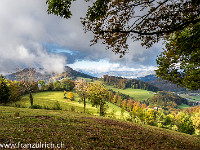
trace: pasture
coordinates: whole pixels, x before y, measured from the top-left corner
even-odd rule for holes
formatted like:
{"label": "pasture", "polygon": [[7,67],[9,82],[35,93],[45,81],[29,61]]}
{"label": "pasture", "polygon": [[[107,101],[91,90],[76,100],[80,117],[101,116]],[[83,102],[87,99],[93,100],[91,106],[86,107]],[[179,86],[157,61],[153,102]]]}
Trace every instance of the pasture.
{"label": "pasture", "polygon": [[[64,95],[62,91],[47,91],[49,92],[45,92],[33,93],[33,98],[34,104],[39,105],[46,108],[53,109],[54,106],[59,103],[63,111],[73,111],[81,113],[85,112],[84,111],[84,107],[83,102],[80,102],[80,99],[76,93],[74,93],[75,97],[75,99],[76,100],[72,101],[69,99],[64,98]],[[121,118],[121,108],[111,103],[108,103],[107,101],[107,107],[108,107],[106,112],[107,114],[107,116],[114,116],[117,118]],[[28,108],[32,105],[30,105],[29,95],[25,95],[21,100],[15,103],[8,104],[11,106],[15,106]],[[87,101],[86,106],[86,112],[87,114],[91,114],[97,116],[99,116],[99,109],[95,107],[92,107],[91,103],[90,102],[86,100]],[[126,112],[124,113],[124,117],[128,117],[130,113]],[[66,96],[68,93],[67,91]]]}
{"label": "pasture", "polygon": [[105,87],[108,89],[111,89],[116,92],[120,91],[118,92],[128,95],[133,98],[137,100],[138,100],[142,101],[148,99],[146,98],[150,98],[154,96],[153,92],[145,90],[139,89],[135,89],[129,88],[122,90],[124,89],[113,88],[115,87],[111,86],[106,85]]}

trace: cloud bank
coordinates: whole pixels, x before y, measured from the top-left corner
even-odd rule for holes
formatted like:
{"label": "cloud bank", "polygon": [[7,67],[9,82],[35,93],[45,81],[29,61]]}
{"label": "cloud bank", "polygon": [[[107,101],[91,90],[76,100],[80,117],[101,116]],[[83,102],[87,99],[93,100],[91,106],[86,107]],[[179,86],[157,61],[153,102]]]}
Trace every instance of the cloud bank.
{"label": "cloud bank", "polygon": [[[102,59],[107,59],[111,66],[105,67],[104,65],[103,69],[110,70],[123,67],[124,65],[126,69],[139,68],[142,66],[155,66],[155,58],[160,53],[162,46],[160,43],[151,49],[145,50],[147,49],[141,47],[140,43],[133,43],[130,39],[129,44],[129,53],[121,59],[111,51],[105,50],[105,45],[99,43],[93,46],[90,46],[90,41],[93,37],[92,33],[84,34],[83,27],[80,21],[80,17],[84,17],[87,11],[88,5],[91,3],[86,3],[84,0],[80,1],[78,0],[74,2],[71,8],[73,15],[71,19],[67,20],[61,18],[53,15],[48,15],[46,11],[47,9],[46,2],[39,0],[19,0],[15,1],[11,0],[1,0],[0,11],[0,59],[0,73],[5,73],[15,71],[15,68],[19,65],[29,67],[39,67],[44,68],[48,71],[54,71],[59,72],[63,71],[64,66],[68,64],[72,64],[78,61],[83,61],[81,60],[98,62]],[[97,70],[103,70],[100,66]],[[118,63],[118,67],[114,66]],[[58,48],[62,51],[57,51]]]}

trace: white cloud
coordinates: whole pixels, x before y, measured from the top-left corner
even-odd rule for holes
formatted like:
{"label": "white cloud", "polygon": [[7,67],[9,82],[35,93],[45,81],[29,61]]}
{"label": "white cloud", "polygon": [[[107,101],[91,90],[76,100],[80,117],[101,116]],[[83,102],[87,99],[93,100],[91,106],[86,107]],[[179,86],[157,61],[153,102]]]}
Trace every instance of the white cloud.
{"label": "white cloud", "polygon": [[[58,54],[54,54],[47,52],[42,43],[55,43],[69,50],[73,50],[80,51],[83,55],[77,59],[80,59],[96,61],[106,58],[111,63],[101,63],[101,61],[90,67],[94,70],[101,71],[117,70],[123,65],[130,69],[135,68],[142,65],[146,65],[150,66],[155,65],[155,61],[154,57],[158,54],[158,49],[148,50],[141,47],[139,42],[135,43],[129,40],[130,48],[130,52],[121,59],[111,51],[105,49],[105,45],[99,44],[90,47],[90,41],[93,37],[92,33],[85,34],[79,17],[84,17],[88,8],[88,4],[84,1],[75,1],[71,7],[73,15],[71,19],[67,20],[61,18],[53,15],[48,15],[46,11],[47,9],[46,1],[36,0],[1,0],[0,11],[0,73],[4,73],[14,71],[17,65],[28,66],[38,66],[43,67],[47,70],[52,71],[61,71],[66,63],[66,58]],[[86,67],[83,63],[82,66]],[[160,45],[156,46],[160,48]],[[154,58],[153,62],[151,58]]]}

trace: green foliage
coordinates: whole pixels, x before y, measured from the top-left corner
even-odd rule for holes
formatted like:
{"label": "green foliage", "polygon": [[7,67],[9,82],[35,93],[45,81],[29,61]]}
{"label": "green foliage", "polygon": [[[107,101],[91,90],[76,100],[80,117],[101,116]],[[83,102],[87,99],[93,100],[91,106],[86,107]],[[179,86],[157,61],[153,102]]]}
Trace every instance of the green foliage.
{"label": "green foliage", "polygon": [[54,107],[53,105],[52,110],[62,110],[62,107],[61,107],[59,102],[57,100],[54,104]]}
{"label": "green foliage", "polygon": [[193,134],[195,130],[193,126],[193,123],[189,114],[188,113],[180,112],[175,116],[175,124],[178,128],[179,133],[180,132],[183,132],[189,134]]}
{"label": "green foliage", "polygon": [[70,10],[69,10],[71,6],[71,2],[76,0],[47,0],[46,2],[48,5],[48,11],[47,9],[48,14],[54,14],[58,16],[60,16],[67,19],[71,17],[71,15],[72,15]]}
{"label": "green foliage", "polygon": [[100,116],[104,116],[105,114],[105,109],[106,109],[105,107],[106,101],[108,97],[108,90],[101,84],[100,83],[96,84],[91,83],[88,89],[88,98],[94,107],[95,106],[99,106],[100,108]]}
{"label": "green foliage", "polygon": [[60,81],[61,83],[61,87],[63,90],[70,91],[74,88],[75,84],[74,86],[74,82],[68,79],[65,79]]}
{"label": "green foliage", "polygon": [[5,104],[9,102],[10,92],[9,88],[6,83],[4,78],[1,74],[0,79],[0,104]]}
{"label": "green foliage", "polygon": [[111,85],[115,87],[116,88],[122,89],[131,88],[136,89],[140,89],[156,92],[159,90],[158,88],[146,82],[135,79],[128,79],[119,77],[104,75],[104,83],[107,85]]}
{"label": "green foliage", "polygon": [[22,89],[17,81],[11,82],[13,81],[8,81],[9,86],[8,84],[10,91],[10,97],[9,98],[11,102],[16,102],[20,100],[22,95],[23,95],[23,93],[21,89]]}
{"label": "green foliage", "polygon": [[33,105],[32,105],[28,108],[35,109],[42,109],[42,106],[35,104]]}
{"label": "green foliage", "polygon": [[57,81],[53,83],[54,89],[56,91],[60,91],[61,89],[61,85],[60,81],[57,80]]}
{"label": "green foliage", "polygon": [[39,82],[38,80],[38,85],[40,86],[40,90],[43,91],[45,90],[45,81],[44,80],[40,80]]}
{"label": "green foliage", "polygon": [[54,88],[53,82],[51,81],[50,81],[47,87],[48,92],[49,91],[52,91]]}
{"label": "green foliage", "polygon": [[194,126],[195,132],[197,135],[200,135],[200,110],[199,112],[194,114],[191,118],[192,121]]}
{"label": "green foliage", "polygon": [[170,81],[179,85],[190,89],[191,90],[196,90],[200,89],[200,67],[199,69],[200,63],[200,45],[199,47],[200,39],[200,24],[185,29],[179,32],[176,32],[171,35],[168,40],[168,43],[166,43],[165,49],[157,59],[158,68],[156,71],[157,76],[163,79]]}

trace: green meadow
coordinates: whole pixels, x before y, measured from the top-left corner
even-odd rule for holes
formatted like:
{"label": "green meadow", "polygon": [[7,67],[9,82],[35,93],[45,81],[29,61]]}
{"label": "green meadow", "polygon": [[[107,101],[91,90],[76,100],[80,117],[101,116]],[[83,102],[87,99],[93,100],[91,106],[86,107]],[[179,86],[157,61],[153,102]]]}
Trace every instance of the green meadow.
{"label": "green meadow", "polygon": [[190,108],[190,106],[182,103],[183,104],[179,105],[178,106],[179,109],[183,109]]}
{"label": "green meadow", "polygon": [[150,98],[154,96],[153,92],[145,90],[139,89],[137,89],[127,88],[123,90],[123,89],[114,88],[113,86],[109,86],[108,85],[104,86],[108,89],[111,89],[116,92],[120,91],[118,92],[128,95],[133,98],[137,100],[138,100],[142,101],[148,99],[146,98]]}
{"label": "green meadow", "polygon": [[[46,108],[53,109],[58,102],[62,110],[74,111],[76,112],[83,113],[84,111],[84,107],[82,102],[80,102],[80,99],[76,93],[74,93],[75,97],[75,99],[74,101],[64,98],[64,95],[62,91],[50,91],[46,92],[33,93],[33,100],[35,105],[39,105]],[[107,112],[106,110],[107,116],[117,117],[115,118],[121,118],[121,108],[111,103],[108,103],[107,101]],[[25,95],[21,100],[15,103],[8,104],[11,106],[15,106],[28,108],[32,105],[30,105],[29,95]],[[92,107],[92,104],[88,101],[87,100],[86,107],[86,112],[87,114],[91,114],[97,116],[99,115],[99,109],[95,107]],[[124,117],[128,117],[130,113],[126,112],[124,113]],[[66,96],[68,93],[67,91]]]}

